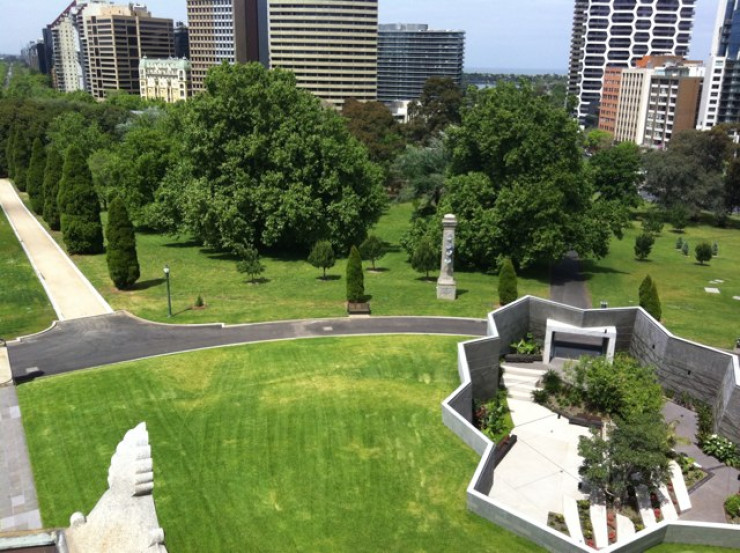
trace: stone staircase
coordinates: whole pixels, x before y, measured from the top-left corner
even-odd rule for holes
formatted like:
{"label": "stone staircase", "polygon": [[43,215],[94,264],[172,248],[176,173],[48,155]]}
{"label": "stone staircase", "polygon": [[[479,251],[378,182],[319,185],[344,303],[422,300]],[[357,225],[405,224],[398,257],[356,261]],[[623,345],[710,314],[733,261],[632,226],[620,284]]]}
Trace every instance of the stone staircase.
{"label": "stone staircase", "polygon": [[504,369],[503,376],[503,382],[507,389],[509,398],[519,400],[528,401],[532,401],[532,391],[539,388],[538,383],[547,370],[530,364],[516,364],[504,363],[500,366]]}

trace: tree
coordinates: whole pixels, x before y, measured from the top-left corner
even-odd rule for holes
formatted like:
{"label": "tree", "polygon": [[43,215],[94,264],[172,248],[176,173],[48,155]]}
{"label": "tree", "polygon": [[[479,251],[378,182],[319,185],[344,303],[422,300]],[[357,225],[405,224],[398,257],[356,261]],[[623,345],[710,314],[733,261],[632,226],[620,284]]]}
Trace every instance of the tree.
{"label": "tree", "polygon": [[31,131],[18,128],[13,143],[14,148],[12,154],[13,163],[12,165],[15,184],[20,191],[26,191],[26,176],[31,156],[32,140],[28,133]]}
{"label": "tree", "polygon": [[639,288],[639,305],[647,311],[652,316],[659,321],[662,315],[662,309],[656,285],[648,274],[643,280]]}
{"label": "tree", "polygon": [[308,262],[314,267],[323,269],[322,279],[326,280],[326,269],[333,267],[335,263],[335,256],[333,248],[330,241],[322,240],[315,243],[308,257]]}
{"label": "tree", "polygon": [[613,148],[614,138],[613,133],[597,128],[589,131],[584,138],[584,147],[588,153],[594,154]]}
{"label": "tree", "polygon": [[73,145],[69,149],[66,154],[59,186],[58,201],[63,237],[69,253],[76,254],[94,254],[103,252],[103,239],[102,226],[100,220],[100,206],[98,197],[93,187],[90,172],[82,152],[78,147]]}
{"label": "tree", "polygon": [[250,283],[254,284],[256,276],[264,272],[265,268],[261,263],[258,251],[254,247],[248,246],[235,246],[235,252],[240,259],[237,263],[237,271],[241,273],[247,273],[250,278]]}
{"label": "tree", "polygon": [[364,284],[364,274],[362,268],[362,259],[358,250],[355,246],[352,246],[347,264],[346,275],[346,283],[347,301],[352,303],[363,302],[365,299]]}
{"label": "tree", "polygon": [[590,159],[588,165],[594,189],[604,199],[618,201],[629,207],[634,207],[639,203],[638,186],[642,179],[642,162],[640,150],[636,144],[629,142],[623,142],[611,148],[598,149]]}
{"label": "tree", "polygon": [[124,203],[120,198],[114,198],[109,204],[106,234],[107,241],[106,260],[110,277],[116,287],[121,290],[130,288],[138,279],[140,275],[140,268],[137,256],[135,231]]}
{"label": "tree", "polygon": [[362,242],[369,227],[377,221],[386,203],[382,168],[370,161],[365,147],[351,136],[342,117],[333,110],[326,110],[311,93],[297,88],[294,74],[278,69],[269,71],[257,63],[245,65],[225,63],[208,71],[203,92],[175,109],[180,113],[178,127],[172,131],[176,148],[172,155],[173,162],[155,193],[156,201],[149,220],[170,232],[187,232],[206,245],[228,249],[237,244],[253,244],[255,248],[271,247],[304,253],[318,240],[328,240],[338,249]]}
{"label": "tree", "polygon": [[655,240],[652,234],[646,233],[637,236],[635,240],[634,250],[636,258],[641,261],[646,260],[650,254]]}
{"label": "tree", "polygon": [[427,145],[409,145],[396,159],[393,166],[393,171],[397,178],[403,182],[398,198],[400,202],[419,198],[424,204],[418,210],[423,212],[427,204],[433,209],[437,207],[443,190],[445,174],[449,160],[449,155],[443,140],[435,138],[429,141]]}
{"label": "tree", "polygon": [[369,235],[362,243],[360,246],[359,251],[362,257],[371,261],[373,270],[375,270],[375,265],[376,261],[383,257],[386,252],[386,248],[385,244],[381,239],[374,235]]}
{"label": "tree", "polygon": [[500,304],[505,305],[514,301],[518,298],[517,276],[513,264],[509,258],[505,258],[503,262],[499,273],[498,286],[498,292]]}
{"label": "tree", "polygon": [[8,178],[13,179],[15,175],[15,144],[18,139],[19,129],[15,124],[10,129],[5,148],[5,161],[7,172]]}
{"label": "tree", "polygon": [[86,159],[95,151],[107,146],[110,138],[102,132],[97,122],[91,114],[87,115],[77,111],[65,111],[52,120],[46,132],[46,136],[50,143],[60,151],[65,152],[73,143],[81,150]]}
{"label": "tree", "polygon": [[353,98],[349,98],[344,101],[341,114],[346,120],[349,132],[367,147],[371,160],[386,166],[393,160],[404,147],[404,141],[400,127],[390,111],[384,104],[375,101],[365,102],[360,102]]}
{"label": "tree", "polygon": [[460,110],[464,96],[459,86],[450,77],[430,77],[425,83],[418,102],[412,102],[408,107],[409,119],[406,128],[407,135],[414,141],[425,143],[449,127],[460,123]]}
{"label": "tree", "polygon": [[43,217],[51,229],[56,231],[60,230],[60,216],[57,199],[63,167],[63,158],[56,148],[49,147],[44,174],[43,187],[44,204],[43,207]]}
{"label": "tree", "polygon": [[37,137],[34,141],[28,171],[26,177],[26,188],[31,204],[33,211],[38,214],[42,214],[44,201],[43,192],[43,187],[44,173],[46,162],[46,152],[41,138]]}
{"label": "tree", "polygon": [[412,268],[418,272],[424,272],[427,280],[429,279],[429,271],[434,270],[439,262],[439,254],[432,244],[431,240],[425,237],[419,241],[414,250],[410,260]]}
{"label": "tree", "polygon": [[706,242],[700,242],[695,248],[695,257],[698,262],[702,265],[706,262],[710,261],[712,257],[712,248],[710,244]]}
{"label": "tree", "polygon": [[662,232],[664,224],[663,219],[663,213],[658,210],[650,210],[643,215],[642,222],[642,226],[644,234],[658,235]]}
{"label": "tree", "polygon": [[740,158],[733,157],[728,166],[725,176],[724,189],[725,187],[725,209],[731,214],[736,208],[740,208]]}
{"label": "tree", "polygon": [[690,216],[689,210],[682,204],[677,204],[672,207],[668,213],[668,218],[670,223],[677,232],[682,232],[688,223],[688,220]]}

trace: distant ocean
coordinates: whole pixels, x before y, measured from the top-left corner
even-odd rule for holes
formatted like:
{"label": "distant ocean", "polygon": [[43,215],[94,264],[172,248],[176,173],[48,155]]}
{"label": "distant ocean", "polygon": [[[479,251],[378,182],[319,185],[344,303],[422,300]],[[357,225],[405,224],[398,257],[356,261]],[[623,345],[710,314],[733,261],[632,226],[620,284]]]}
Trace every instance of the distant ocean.
{"label": "distant ocean", "polygon": [[562,68],[531,68],[529,69],[515,68],[465,67],[463,72],[470,73],[508,74],[534,75],[545,74],[567,75],[567,70]]}

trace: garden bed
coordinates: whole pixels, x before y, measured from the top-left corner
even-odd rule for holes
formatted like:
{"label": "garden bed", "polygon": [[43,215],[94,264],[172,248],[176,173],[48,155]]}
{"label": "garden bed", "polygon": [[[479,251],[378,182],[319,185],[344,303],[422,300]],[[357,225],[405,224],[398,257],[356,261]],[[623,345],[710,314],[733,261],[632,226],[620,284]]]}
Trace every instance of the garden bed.
{"label": "garden bed", "polygon": [[551,512],[549,512],[548,515],[547,525],[551,528],[564,534],[567,536],[570,536],[570,534],[566,523],[563,514]]}

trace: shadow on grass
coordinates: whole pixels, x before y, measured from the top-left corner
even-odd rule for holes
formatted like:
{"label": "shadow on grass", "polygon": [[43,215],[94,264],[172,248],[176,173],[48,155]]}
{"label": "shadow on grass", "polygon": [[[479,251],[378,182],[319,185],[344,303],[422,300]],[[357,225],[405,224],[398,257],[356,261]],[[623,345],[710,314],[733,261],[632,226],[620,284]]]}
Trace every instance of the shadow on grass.
{"label": "shadow on grass", "polygon": [[583,280],[590,280],[597,274],[629,274],[629,272],[612,268],[612,267],[596,265],[595,261],[588,260],[582,261],[582,268],[581,273],[583,276]]}
{"label": "shadow on grass", "polygon": [[260,278],[252,279],[248,279],[244,281],[246,284],[255,285],[266,284],[272,281],[270,279],[262,277]]}
{"label": "shadow on grass", "polygon": [[643,259],[635,258],[635,260],[641,263],[652,263],[653,261],[654,260],[648,259]]}
{"label": "shadow on grass", "polygon": [[457,289],[457,297],[459,297],[468,293],[470,291],[466,289]]}
{"label": "shadow on grass", "polygon": [[422,276],[415,279],[415,280],[423,282],[429,282],[431,283],[436,282],[437,278],[438,277],[430,276]]}
{"label": "shadow on grass", "polygon": [[341,279],[341,275],[326,275],[325,277],[321,276],[316,277],[316,280],[323,281],[336,281]]}
{"label": "shadow on grass", "polygon": [[390,271],[390,269],[382,267],[378,267],[374,268],[371,267],[366,269],[368,273],[384,273]]}
{"label": "shadow on grass", "polygon": [[164,245],[164,247],[169,248],[179,249],[192,248],[202,246],[199,242],[192,240],[181,242],[172,242]]}
{"label": "shadow on grass", "polygon": [[128,289],[132,291],[136,291],[145,290],[163,284],[166,280],[163,278],[158,278],[137,282]]}

